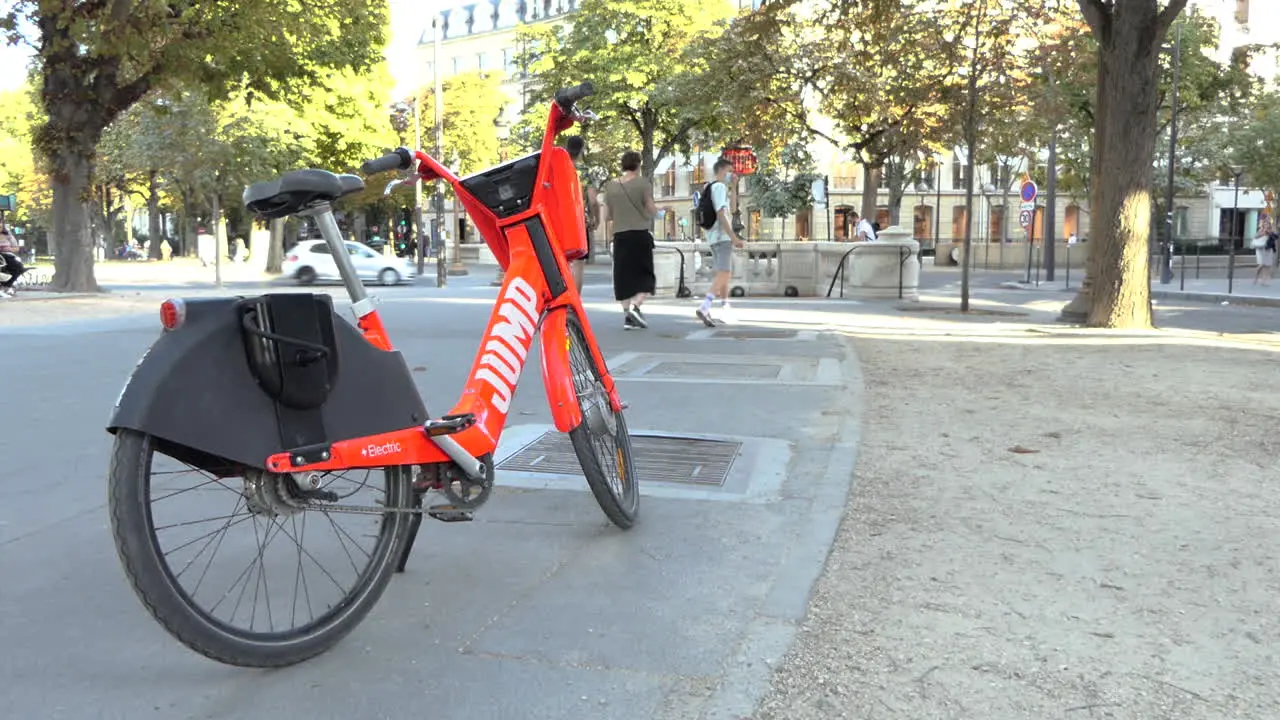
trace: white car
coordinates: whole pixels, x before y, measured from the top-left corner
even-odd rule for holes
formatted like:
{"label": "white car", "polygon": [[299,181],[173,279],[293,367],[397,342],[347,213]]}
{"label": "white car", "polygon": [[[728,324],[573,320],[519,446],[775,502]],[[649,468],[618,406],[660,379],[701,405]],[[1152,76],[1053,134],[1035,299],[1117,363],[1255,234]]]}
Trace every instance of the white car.
{"label": "white car", "polygon": [[[338,269],[326,242],[321,239],[304,240],[290,249],[282,266],[284,275],[295,278],[301,285],[310,285],[319,280],[340,280]],[[412,280],[416,277],[416,267],[410,259],[393,256],[389,257],[376,252],[362,243],[346,241],[346,247],[361,281],[376,281],[383,285],[389,286]]]}

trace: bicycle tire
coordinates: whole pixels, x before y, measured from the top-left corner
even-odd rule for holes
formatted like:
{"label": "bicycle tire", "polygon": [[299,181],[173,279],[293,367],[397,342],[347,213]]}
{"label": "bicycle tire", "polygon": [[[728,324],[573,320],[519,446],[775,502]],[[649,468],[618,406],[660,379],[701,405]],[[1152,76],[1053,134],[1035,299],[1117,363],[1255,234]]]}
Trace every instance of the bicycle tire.
{"label": "bicycle tire", "polygon": [[[341,600],[307,625],[288,632],[259,633],[229,626],[197,605],[179,583],[161,552],[149,500],[152,459],[158,455],[152,435],[124,429],[117,431],[110,467],[108,501],[115,545],[127,577],[145,607],[167,632],[187,647],[215,661],[235,666],[261,668],[284,667],[310,659],[333,647],[365,618],[386,588],[408,536],[410,515],[403,513],[383,513],[376,548],[369,555],[369,565]],[[409,507],[411,500],[411,468],[384,467],[388,507]],[[302,544],[296,540],[301,565]]]}
{"label": "bicycle tire", "polygon": [[[639,492],[629,432],[622,412],[613,412],[601,382],[603,374],[594,359],[580,321],[573,309],[569,309],[566,324],[570,366],[583,418],[579,424],[568,433],[584,475],[597,502],[608,518],[618,527],[625,530],[633,526],[639,514]],[[610,482],[606,471],[607,466],[619,471],[619,488]],[[613,451],[607,459],[599,452],[606,439],[612,439]],[[605,427],[593,429],[591,415],[594,411],[600,414],[596,424],[604,423]],[[583,399],[589,397],[594,401],[590,406],[584,406]],[[607,434],[609,421],[613,423],[612,432]]]}

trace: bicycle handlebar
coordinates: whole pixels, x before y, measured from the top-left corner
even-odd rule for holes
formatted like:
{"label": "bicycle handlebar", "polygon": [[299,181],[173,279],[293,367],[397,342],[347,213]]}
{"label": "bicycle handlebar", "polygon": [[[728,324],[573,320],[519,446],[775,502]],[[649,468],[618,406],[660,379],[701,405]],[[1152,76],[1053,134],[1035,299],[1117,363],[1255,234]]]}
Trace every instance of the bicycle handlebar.
{"label": "bicycle handlebar", "polygon": [[402,147],[379,158],[367,161],[362,164],[361,169],[364,174],[369,175],[392,170],[403,170],[408,169],[413,165],[414,154],[408,149]]}
{"label": "bicycle handlebar", "polygon": [[584,82],[574,87],[566,88],[559,90],[555,93],[554,100],[561,108],[567,112],[579,101],[594,94],[594,87],[592,83],[588,82]]}

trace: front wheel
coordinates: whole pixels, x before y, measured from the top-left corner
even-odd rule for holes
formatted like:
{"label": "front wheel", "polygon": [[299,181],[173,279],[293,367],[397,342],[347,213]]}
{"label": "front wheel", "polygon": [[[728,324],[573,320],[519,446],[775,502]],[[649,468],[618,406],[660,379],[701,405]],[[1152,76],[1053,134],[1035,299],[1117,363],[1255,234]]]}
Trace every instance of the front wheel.
{"label": "front wheel", "polygon": [[580,320],[573,309],[569,309],[566,321],[566,337],[569,354],[569,364],[583,420],[568,433],[574,449],[593,495],[608,518],[619,528],[628,529],[634,525],[639,511],[639,492],[629,432],[622,412],[613,412],[608,394],[602,383],[603,374],[595,361]]}
{"label": "front wheel", "polygon": [[[317,473],[273,474],[251,468],[223,466],[198,451],[168,445],[148,434],[118,430],[108,478],[110,519],[118,554],[135,592],[152,615],[171,635],[196,652],[226,664],[248,667],[283,667],[303,661],[330,649],[361,622],[385,590],[408,535],[410,514],[386,509],[407,509],[411,503],[411,468],[397,467],[336,473],[337,477]],[[194,477],[184,484],[181,464],[173,455],[203,466],[185,468]],[[360,491],[370,491],[374,498],[355,500]],[[338,524],[350,520],[351,530]]]}
{"label": "front wheel", "polygon": [[402,279],[396,270],[389,268],[385,268],[379,275],[379,282],[384,286],[391,286],[398,285]]}

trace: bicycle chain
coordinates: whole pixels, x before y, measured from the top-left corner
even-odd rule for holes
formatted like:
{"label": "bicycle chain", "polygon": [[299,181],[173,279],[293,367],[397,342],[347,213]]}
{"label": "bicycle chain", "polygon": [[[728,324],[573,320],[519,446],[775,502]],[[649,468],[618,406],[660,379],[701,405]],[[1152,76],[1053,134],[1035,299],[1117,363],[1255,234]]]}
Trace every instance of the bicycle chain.
{"label": "bicycle chain", "polygon": [[387,513],[412,514],[423,514],[429,511],[431,507],[385,508],[375,508],[364,506],[333,504],[327,504],[309,502],[301,504],[304,510],[317,510],[321,512],[331,512],[379,515]]}

